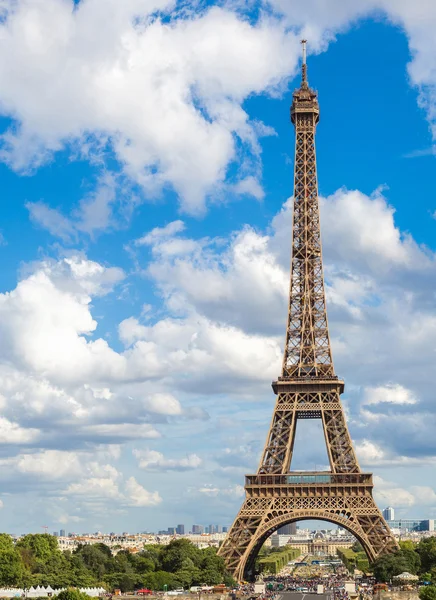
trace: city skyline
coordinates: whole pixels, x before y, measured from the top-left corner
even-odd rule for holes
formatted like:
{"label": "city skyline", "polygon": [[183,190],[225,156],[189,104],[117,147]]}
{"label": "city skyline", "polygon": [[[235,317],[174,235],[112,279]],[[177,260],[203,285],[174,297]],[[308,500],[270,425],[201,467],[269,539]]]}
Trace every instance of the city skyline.
{"label": "city skyline", "polygon": [[[347,382],[344,405],[361,470],[375,472],[375,500],[380,508],[395,507],[395,519],[431,519],[436,517],[433,359],[436,335],[436,183],[434,179],[435,93],[433,30],[436,8],[428,3],[359,0],[349,6],[334,0],[324,13],[313,0],[259,2],[260,8],[207,2],[186,14],[181,3],[111,0],[6,2],[0,23],[0,108],[3,117],[0,144],[1,217],[0,352],[0,526],[7,532],[72,530],[141,531],[189,524],[231,523],[242,501],[244,475],[256,471],[274,403],[271,383],[280,373],[288,295],[294,134],[289,118],[292,92],[299,79],[301,37],[307,37],[310,75],[322,103],[317,148],[328,313],[335,372]],[[305,422],[298,426],[293,467],[304,470],[325,470],[328,462],[317,423]]]}

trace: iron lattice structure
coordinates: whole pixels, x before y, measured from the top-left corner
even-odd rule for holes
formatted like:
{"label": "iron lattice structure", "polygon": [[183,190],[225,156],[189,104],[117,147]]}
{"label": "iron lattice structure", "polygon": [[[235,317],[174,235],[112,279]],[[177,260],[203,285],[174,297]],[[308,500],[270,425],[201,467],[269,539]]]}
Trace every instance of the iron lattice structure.
{"label": "iron lattice structure", "polygon": [[[225,560],[228,569],[239,582],[253,576],[255,558],[266,538],[283,525],[293,521],[308,519],[327,520],[347,529],[360,541],[371,561],[383,554],[397,550],[398,546],[372,497],[372,474],[361,472],[353,447],[340,398],[345,384],[335,375],[330,344],[325,298],[316,165],[315,132],[319,117],[317,93],[308,86],[304,42],[303,43],[302,84],[293,94],[291,119],[296,131],[293,228],[290,295],[282,376],[272,385],[277,398],[271,424],[257,474],[246,476],[246,498],[219,552]],[[330,463],[330,472],[290,472],[297,419],[321,419]]]}

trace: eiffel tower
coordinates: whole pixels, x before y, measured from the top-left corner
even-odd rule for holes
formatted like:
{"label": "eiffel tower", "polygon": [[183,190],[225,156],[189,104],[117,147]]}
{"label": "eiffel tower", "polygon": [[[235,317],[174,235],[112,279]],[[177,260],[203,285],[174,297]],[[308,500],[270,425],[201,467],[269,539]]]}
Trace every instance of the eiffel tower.
{"label": "eiffel tower", "polygon": [[[306,44],[303,39],[302,84],[293,94],[291,119],[296,131],[293,228],[290,296],[282,374],[272,386],[277,398],[271,424],[257,474],[246,476],[245,486],[246,496],[241,509],[219,551],[229,570],[238,581],[253,579],[255,558],[266,539],[276,530],[287,523],[308,519],[328,521],[346,529],[360,541],[370,561],[384,554],[397,550],[398,546],[372,497],[372,474],[361,472],[353,447],[340,398],[344,390],[344,382],[335,375],[330,344],[325,298],[318,198],[315,141],[316,126],[319,120],[319,106],[316,92],[307,85]],[[297,419],[321,419],[331,470],[322,472],[290,471]]]}

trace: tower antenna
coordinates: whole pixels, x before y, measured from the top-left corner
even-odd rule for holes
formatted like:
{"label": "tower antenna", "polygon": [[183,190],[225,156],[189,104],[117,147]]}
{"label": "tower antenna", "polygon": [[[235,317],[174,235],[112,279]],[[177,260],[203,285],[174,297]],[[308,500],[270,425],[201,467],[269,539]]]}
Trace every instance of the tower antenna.
{"label": "tower antenna", "polygon": [[307,65],[306,61],[307,57],[306,46],[307,40],[301,40],[302,48],[302,87],[306,87],[308,86],[307,75]]}

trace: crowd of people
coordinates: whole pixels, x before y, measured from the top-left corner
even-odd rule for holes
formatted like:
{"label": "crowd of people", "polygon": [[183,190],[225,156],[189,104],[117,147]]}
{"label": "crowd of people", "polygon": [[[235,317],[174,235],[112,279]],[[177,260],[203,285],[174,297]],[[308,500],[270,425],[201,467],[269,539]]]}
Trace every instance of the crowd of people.
{"label": "crowd of people", "polygon": [[[323,561],[317,560],[313,557],[308,556],[298,562],[289,564],[277,575],[269,575],[262,578],[265,585],[265,592],[258,596],[256,600],[279,600],[282,593],[289,592],[316,593],[320,590],[331,597],[331,600],[351,600],[349,592],[345,588],[345,583],[350,581],[351,577],[345,566],[337,561],[327,560]],[[372,581],[368,581],[358,586],[356,591],[358,600],[369,600],[372,596]],[[254,584],[244,590],[247,595],[254,594]]]}

